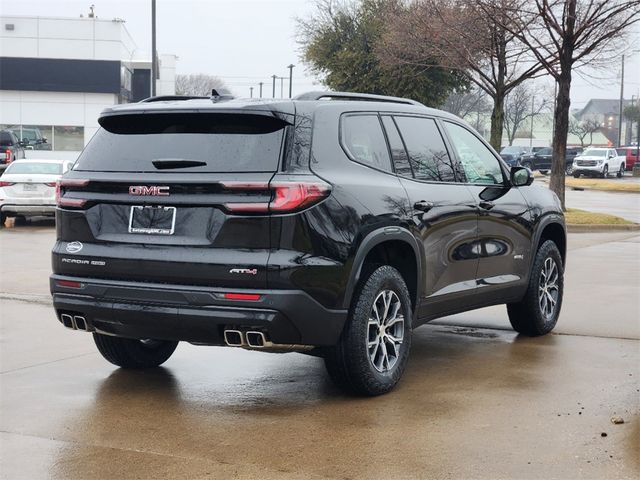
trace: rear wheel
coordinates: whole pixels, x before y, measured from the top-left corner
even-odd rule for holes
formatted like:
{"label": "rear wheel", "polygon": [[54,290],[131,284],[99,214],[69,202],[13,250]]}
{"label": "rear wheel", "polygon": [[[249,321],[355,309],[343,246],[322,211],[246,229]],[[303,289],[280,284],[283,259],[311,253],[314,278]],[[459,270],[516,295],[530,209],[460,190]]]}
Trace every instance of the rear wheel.
{"label": "rear wheel", "polygon": [[570,163],[568,163],[565,168],[565,174],[567,175],[571,175],[573,170],[573,165]]}
{"label": "rear wheel", "polygon": [[540,173],[544,175],[545,175],[550,171],[546,170],[539,170]]}
{"label": "rear wheel", "polygon": [[617,178],[622,178],[624,175],[625,165],[623,164],[621,164],[617,173]]}
{"label": "rear wheel", "polygon": [[543,243],[538,250],[530,276],[529,286],[523,299],[519,302],[506,305],[511,325],[519,333],[530,336],[538,336],[548,334],[555,326],[561,309],[563,294],[563,267],[561,255],[554,241],[548,240]]}
{"label": "rear wheel", "polygon": [[411,343],[411,329],[412,309],[408,290],[400,273],[392,266],[380,266],[364,282],[355,296],[348,320],[338,344],[325,354],[325,365],[332,380],[343,389],[362,395],[374,396],[386,393],[395,387],[402,375],[408,359]]}
{"label": "rear wheel", "polygon": [[156,367],[168,360],[175,350],[177,346],[178,342],[172,341],[152,340],[148,339],[144,340],[140,340],[116,337],[94,333],[93,336],[95,343],[99,351],[104,358],[111,363],[123,368],[136,369],[140,369]]}

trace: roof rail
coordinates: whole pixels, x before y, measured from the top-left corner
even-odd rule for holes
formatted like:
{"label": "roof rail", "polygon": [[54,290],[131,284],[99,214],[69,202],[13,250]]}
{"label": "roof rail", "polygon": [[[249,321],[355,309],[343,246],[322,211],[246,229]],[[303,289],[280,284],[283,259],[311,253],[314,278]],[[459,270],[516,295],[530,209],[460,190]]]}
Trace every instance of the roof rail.
{"label": "roof rail", "polygon": [[393,103],[408,104],[418,106],[424,106],[423,104],[414,100],[405,98],[389,96],[370,94],[345,92],[315,91],[301,94],[293,98],[295,100],[301,100],[312,101],[325,99],[330,100],[366,101],[372,101]]}
{"label": "roof rail", "polygon": [[148,103],[164,101],[176,101],[196,99],[205,99],[210,98],[205,96],[181,95],[164,95],[162,96],[155,96],[149,97],[140,101],[139,103]]}

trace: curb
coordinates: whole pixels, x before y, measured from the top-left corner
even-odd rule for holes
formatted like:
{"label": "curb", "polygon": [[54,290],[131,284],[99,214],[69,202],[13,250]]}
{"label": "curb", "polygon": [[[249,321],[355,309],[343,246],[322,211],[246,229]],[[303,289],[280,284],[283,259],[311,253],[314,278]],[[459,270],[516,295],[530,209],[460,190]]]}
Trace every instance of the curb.
{"label": "curb", "polygon": [[8,300],[21,301],[29,303],[34,303],[44,305],[52,305],[52,299],[50,295],[34,294],[17,294],[2,292],[0,292],[0,300]]}
{"label": "curb", "polygon": [[567,231],[571,233],[583,233],[597,231],[597,232],[610,231],[640,231],[640,224],[626,224],[618,225],[596,224],[566,224]]}

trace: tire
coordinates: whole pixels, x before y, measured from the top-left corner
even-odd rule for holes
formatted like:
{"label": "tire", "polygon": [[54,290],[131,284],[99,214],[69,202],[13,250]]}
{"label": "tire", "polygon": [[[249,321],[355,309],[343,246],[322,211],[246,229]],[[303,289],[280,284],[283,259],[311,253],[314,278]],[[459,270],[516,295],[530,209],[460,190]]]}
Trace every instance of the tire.
{"label": "tire", "polygon": [[533,171],[533,165],[530,161],[526,161],[522,163],[522,166],[528,168]]}
{"label": "tire", "polygon": [[27,224],[27,220],[25,216],[21,215],[18,215],[14,217],[14,225],[19,226],[23,226]]}
{"label": "tire", "polygon": [[620,168],[619,166],[619,170],[617,173],[617,178],[622,178],[624,175],[625,165],[621,163]]}
{"label": "tire", "polygon": [[565,175],[571,175],[573,171],[573,165],[570,163],[566,165],[565,170]]}
{"label": "tire", "polygon": [[5,213],[0,212],[0,228],[2,228],[6,225],[5,224],[7,217]]}
{"label": "tire", "polygon": [[[563,290],[563,267],[561,255],[554,241],[548,240],[543,243],[537,251],[530,277],[529,285],[526,294],[520,302],[508,304],[507,309],[510,322],[514,330],[524,335],[531,336],[540,336],[551,332],[556,325],[562,304]],[[555,288],[549,288],[552,284],[546,279],[554,280],[554,270],[550,265],[555,265]]]}
{"label": "tire", "polygon": [[545,175],[550,171],[548,170],[539,170],[540,173],[544,175]]}
{"label": "tire", "polygon": [[601,178],[607,178],[608,176],[608,165],[604,165],[603,171],[601,175]]}
{"label": "tire", "polygon": [[[385,265],[377,268],[363,281],[354,296],[349,315],[340,339],[337,345],[327,350],[325,354],[325,365],[330,376],[335,383],[344,390],[360,395],[373,396],[386,393],[393,389],[403,374],[410,353],[412,328],[412,310],[410,296],[403,278],[395,268]],[[393,328],[388,331],[383,328],[381,336],[380,323],[369,319],[380,318],[383,314],[382,324]],[[396,353],[395,357],[391,353],[391,346]],[[374,315],[377,309],[379,316]]]}
{"label": "tire", "polygon": [[573,175],[574,178],[580,178],[580,173],[578,172],[574,172]]}
{"label": "tire", "polygon": [[177,346],[179,342],[172,341],[150,340],[140,340],[116,337],[94,333],[93,336],[95,343],[99,351],[104,358],[111,363],[120,367],[130,369],[140,369],[157,367],[170,358]]}

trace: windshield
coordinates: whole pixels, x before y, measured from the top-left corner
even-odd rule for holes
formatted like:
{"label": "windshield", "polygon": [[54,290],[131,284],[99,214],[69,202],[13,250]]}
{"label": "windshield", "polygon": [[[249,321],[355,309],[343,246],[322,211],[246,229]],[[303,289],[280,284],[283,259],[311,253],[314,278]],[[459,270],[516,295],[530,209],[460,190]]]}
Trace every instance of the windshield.
{"label": "windshield", "polygon": [[515,146],[507,146],[502,149],[500,153],[513,154],[519,154],[527,150],[523,147]]}
{"label": "windshield", "polygon": [[80,156],[74,169],[80,171],[158,172],[157,164],[176,165],[177,171],[196,172],[261,172],[277,170],[286,122],[278,118],[253,114],[207,113],[159,113],[155,114],[135,114],[104,117],[99,121],[102,127],[94,136]]}
{"label": "windshield", "polygon": [[8,174],[50,174],[57,175],[62,174],[62,163],[46,162],[39,163],[33,162],[24,162],[18,161],[10,164],[5,171]]}
{"label": "windshield", "polygon": [[607,152],[607,150],[601,149],[587,149],[580,155],[583,156],[590,156],[605,157]]}

